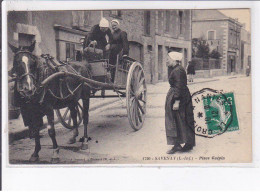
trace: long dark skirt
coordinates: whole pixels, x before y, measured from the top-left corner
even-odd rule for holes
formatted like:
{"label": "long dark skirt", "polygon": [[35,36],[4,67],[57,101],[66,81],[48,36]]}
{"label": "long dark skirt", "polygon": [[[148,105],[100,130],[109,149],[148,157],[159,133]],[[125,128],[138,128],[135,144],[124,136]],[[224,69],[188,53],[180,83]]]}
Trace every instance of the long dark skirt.
{"label": "long dark skirt", "polygon": [[191,96],[187,87],[187,91],[186,94],[184,98],[180,100],[180,103],[179,110],[175,111],[171,109],[175,101],[174,96],[174,89],[170,88],[167,95],[166,99],[165,110],[165,123],[167,142],[168,145],[173,145],[187,143],[185,144],[190,144],[191,146],[195,146],[194,120],[194,119]]}

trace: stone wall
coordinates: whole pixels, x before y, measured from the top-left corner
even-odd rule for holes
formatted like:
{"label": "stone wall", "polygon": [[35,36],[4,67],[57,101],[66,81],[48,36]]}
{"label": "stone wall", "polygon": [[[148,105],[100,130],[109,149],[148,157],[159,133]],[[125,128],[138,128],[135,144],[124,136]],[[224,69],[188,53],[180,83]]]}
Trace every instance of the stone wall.
{"label": "stone wall", "polygon": [[[61,25],[70,27],[72,24],[72,15],[71,11],[46,11],[28,12],[22,11],[24,12],[8,12],[8,42],[18,47],[18,37],[19,33],[27,34],[35,36],[36,44],[34,53],[38,55],[44,53],[44,54],[48,53],[56,58],[57,57],[56,46],[56,37],[54,27],[55,24],[59,24]],[[13,55],[12,51],[8,48],[8,53],[9,69],[12,65]]]}
{"label": "stone wall", "polygon": [[[111,11],[48,11],[26,12],[10,12],[8,16],[8,41],[18,46],[18,34],[24,32],[35,36],[37,43],[35,53],[37,54],[48,53],[57,58],[62,49],[64,50],[64,43],[69,40],[78,41],[82,34],[75,30],[72,32],[64,34],[63,32],[55,30],[53,25],[58,25],[67,28],[78,27],[82,30],[89,31],[93,25],[99,24],[101,17],[105,17],[110,21],[114,19],[119,20],[121,29],[127,32],[131,50],[129,53],[142,62],[148,82],[152,81],[155,84],[158,80],[158,45],[162,46],[162,52],[163,54],[161,68],[162,66],[162,80],[167,80],[166,56],[169,48],[180,48],[182,52],[187,54],[186,58],[183,62],[183,66],[189,60],[191,59],[191,10],[169,10],[170,16],[168,32],[166,29],[166,11],[150,10],[150,34],[145,34],[145,10],[121,10],[121,16],[113,15]],[[183,11],[182,34],[180,34],[179,15],[179,11]],[[9,62],[11,62],[13,56],[10,49],[9,52]],[[60,40],[61,37],[66,37],[71,36],[68,40]],[[63,53],[62,58],[64,58]]]}

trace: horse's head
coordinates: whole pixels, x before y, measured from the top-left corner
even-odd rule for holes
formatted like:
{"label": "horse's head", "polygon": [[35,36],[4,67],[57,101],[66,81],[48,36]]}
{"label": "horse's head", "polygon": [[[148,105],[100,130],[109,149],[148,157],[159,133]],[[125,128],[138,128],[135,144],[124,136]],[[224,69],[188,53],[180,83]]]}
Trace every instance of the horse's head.
{"label": "horse's head", "polygon": [[16,47],[10,44],[9,45],[14,54],[12,73],[16,75],[17,89],[21,96],[27,99],[31,99],[31,98],[34,94],[36,90],[36,84],[37,64],[37,57],[34,55],[32,53],[35,47],[35,41],[31,46],[23,47],[16,48]]}

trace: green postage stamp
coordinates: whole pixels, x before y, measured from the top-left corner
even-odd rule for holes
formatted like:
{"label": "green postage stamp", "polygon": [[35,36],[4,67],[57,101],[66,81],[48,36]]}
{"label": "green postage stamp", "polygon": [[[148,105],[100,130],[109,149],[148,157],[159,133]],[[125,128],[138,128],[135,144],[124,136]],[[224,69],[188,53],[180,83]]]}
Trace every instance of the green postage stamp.
{"label": "green postage stamp", "polygon": [[195,134],[207,137],[213,137],[222,134],[226,132],[235,131],[239,130],[239,124],[237,115],[236,110],[235,98],[233,92],[224,93],[207,88],[194,93],[192,96],[195,120]]}

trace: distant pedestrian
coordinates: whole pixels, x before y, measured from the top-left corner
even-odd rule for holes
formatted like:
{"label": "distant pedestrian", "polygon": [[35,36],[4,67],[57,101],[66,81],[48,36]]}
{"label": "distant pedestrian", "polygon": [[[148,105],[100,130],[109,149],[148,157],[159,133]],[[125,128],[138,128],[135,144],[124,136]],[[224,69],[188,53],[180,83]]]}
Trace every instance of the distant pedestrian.
{"label": "distant pedestrian", "polygon": [[[167,58],[168,72],[168,76],[170,87],[166,98],[165,109],[165,123],[167,142],[168,145],[174,145],[166,154],[173,154],[178,151],[182,151],[182,152],[191,150],[195,145],[194,120],[192,101],[190,92],[187,86],[187,78],[185,70],[180,64],[181,58],[182,58],[181,53],[174,52],[170,52]],[[181,144],[185,144],[182,148]]]}
{"label": "distant pedestrian", "polygon": [[251,66],[247,65],[246,70],[246,76],[249,76],[250,74],[250,67]]}
{"label": "distant pedestrian", "polygon": [[188,63],[187,70],[188,80],[189,82],[193,82],[193,80],[195,73],[195,67],[194,62],[189,61]]}

